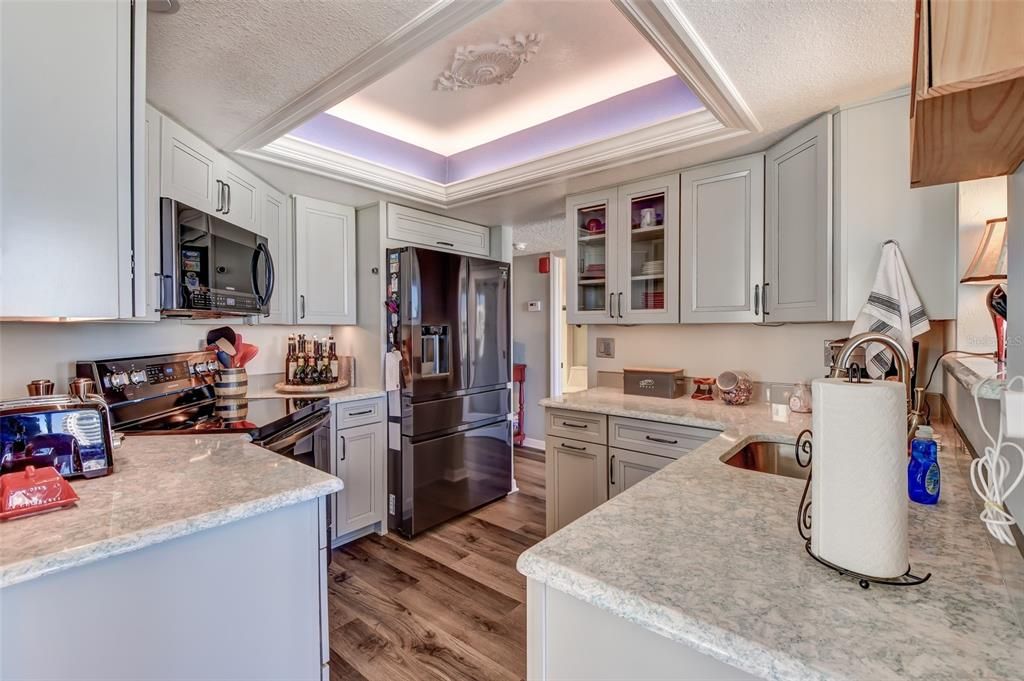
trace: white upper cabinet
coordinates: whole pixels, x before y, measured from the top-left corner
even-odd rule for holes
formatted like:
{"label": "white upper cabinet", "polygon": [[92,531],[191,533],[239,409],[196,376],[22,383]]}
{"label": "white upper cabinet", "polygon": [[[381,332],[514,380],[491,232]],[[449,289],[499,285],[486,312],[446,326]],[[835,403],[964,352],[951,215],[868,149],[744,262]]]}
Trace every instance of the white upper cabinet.
{"label": "white upper cabinet", "polygon": [[567,227],[569,234],[567,246],[567,321],[572,324],[595,323],[616,323],[617,272],[616,243],[618,214],[616,188],[567,197],[566,205]]}
{"label": "white upper cabinet", "polygon": [[683,323],[757,322],[762,320],[762,290],[764,263],[764,153],[744,157],[687,170],[681,174],[681,222],[682,226],[681,253],[682,272],[680,318]]}
{"label": "white upper cabinet", "polygon": [[618,240],[616,310],[620,322],[629,324],[646,323],[678,323],[679,317],[679,174],[673,174],[618,187],[617,197],[619,218],[615,224],[617,231],[613,236]]}
{"label": "white upper cabinet", "polygon": [[[3,65],[0,174],[3,178],[0,211],[0,318],[129,318],[145,308],[145,285],[136,285],[133,267],[135,230],[143,228],[141,213],[137,220],[133,182],[142,201],[144,186],[145,4],[120,0],[104,2],[0,2],[0,61]],[[140,71],[132,78],[133,64]]]}
{"label": "white upper cabinet", "polygon": [[259,187],[262,183],[259,179],[237,164],[221,156],[218,168],[218,175],[225,186],[224,190],[225,196],[224,207],[221,212],[224,219],[243,228],[256,232],[260,231],[259,209],[260,205]]}
{"label": "white upper cabinet", "polygon": [[766,155],[765,239],[764,320],[770,322],[815,322],[832,321],[832,116],[824,115],[770,148]]}
{"label": "white upper cabinet", "polygon": [[295,241],[296,321],[301,324],[356,324],[356,268],[355,213],[354,208],[297,195],[294,199]]}
{"label": "white upper cabinet", "polygon": [[854,321],[867,299],[877,270],[883,243],[890,238],[899,243],[915,287],[931,319],[956,319],[956,293],[959,277],[957,269],[957,239],[956,184],[910,189],[909,97],[904,94],[844,109],[834,115],[836,176],[834,196],[835,252],[835,291],[834,316],[837,321]]}
{"label": "white upper cabinet", "polygon": [[483,226],[395,204],[388,203],[387,208],[387,235],[389,239],[417,244],[432,249],[485,257],[489,257],[491,253],[490,228]]}
{"label": "white upper cabinet", "polygon": [[174,199],[201,211],[219,215],[224,207],[225,194],[222,183],[216,176],[216,168],[219,154],[213,147],[171,119],[164,116],[162,127],[161,174],[161,196]]}
{"label": "white upper cabinet", "polygon": [[293,321],[292,313],[294,292],[293,269],[291,254],[291,246],[293,239],[290,234],[290,222],[288,218],[288,204],[285,195],[265,186],[260,193],[262,198],[260,209],[260,234],[268,239],[271,256],[274,264],[274,291],[271,297],[269,316],[264,321],[273,324],[287,324]]}

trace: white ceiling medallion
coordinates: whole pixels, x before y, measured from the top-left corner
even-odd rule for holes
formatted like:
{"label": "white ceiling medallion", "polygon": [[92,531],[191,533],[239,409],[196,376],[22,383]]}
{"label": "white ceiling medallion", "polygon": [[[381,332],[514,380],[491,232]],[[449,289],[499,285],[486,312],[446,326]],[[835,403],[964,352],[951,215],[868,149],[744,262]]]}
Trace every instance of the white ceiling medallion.
{"label": "white ceiling medallion", "polygon": [[509,39],[502,40],[495,44],[491,44],[457,47],[450,67],[439,76],[435,83],[435,90],[454,91],[488,85],[499,85],[512,79],[522,64],[528,61],[539,49],[544,35],[535,33],[525,34],[519,33]]}

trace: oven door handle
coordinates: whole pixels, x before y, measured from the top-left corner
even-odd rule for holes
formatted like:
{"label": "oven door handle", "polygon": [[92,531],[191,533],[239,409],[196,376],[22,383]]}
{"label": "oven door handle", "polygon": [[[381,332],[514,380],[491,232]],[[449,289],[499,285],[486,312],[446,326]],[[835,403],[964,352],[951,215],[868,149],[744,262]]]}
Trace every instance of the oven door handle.
{"label": "oven door handle", "polygon": [[320,417],[311,423],[307,420],[291,431],[286,431],[278,437],[254,443],[276,453],[281,453],[292,447],[301,440],[311,435],[318,429],[327,423],[331,419],[330,410],[325,410]]}

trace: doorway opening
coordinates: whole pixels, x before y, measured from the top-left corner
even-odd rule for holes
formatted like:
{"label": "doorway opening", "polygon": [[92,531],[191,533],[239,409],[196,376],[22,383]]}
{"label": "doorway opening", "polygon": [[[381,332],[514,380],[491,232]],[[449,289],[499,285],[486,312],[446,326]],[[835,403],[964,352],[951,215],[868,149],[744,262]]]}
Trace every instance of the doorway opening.
{"label": "doorway opening", "polygon": [[588,387],[587,364],[588,335],[586,326],[569,324],[567,318],[566,283],[566,255],[551,253],[551,272],[550,301],[552,338],[551,389],[552,396],[584,390]]}

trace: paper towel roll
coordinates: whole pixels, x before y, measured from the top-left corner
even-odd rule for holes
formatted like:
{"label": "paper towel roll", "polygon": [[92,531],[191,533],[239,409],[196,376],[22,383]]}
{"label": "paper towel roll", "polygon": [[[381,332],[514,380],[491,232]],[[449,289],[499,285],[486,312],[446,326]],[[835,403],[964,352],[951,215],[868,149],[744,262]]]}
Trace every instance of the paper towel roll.
{"label": "paper towel roll", "polygon": [[871,577],[892,578],[904,574],[908,568],[907,415],[906,391],[903,383],[884,381],[849,382],[844,379],[818,379],[813,382],[813,448],[811,498],[811,547],[815,555],[836,565]]}

